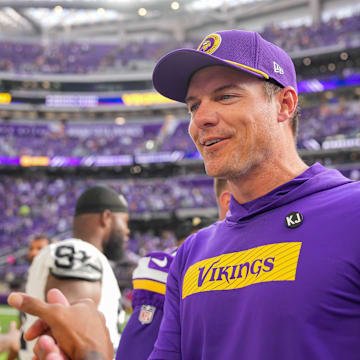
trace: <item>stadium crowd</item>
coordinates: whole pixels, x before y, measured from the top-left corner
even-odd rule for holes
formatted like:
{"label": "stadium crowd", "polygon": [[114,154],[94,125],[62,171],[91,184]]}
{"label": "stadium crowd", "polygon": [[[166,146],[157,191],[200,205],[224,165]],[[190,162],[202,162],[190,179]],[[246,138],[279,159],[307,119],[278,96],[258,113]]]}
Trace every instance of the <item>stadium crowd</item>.
{"label": "stadium crowd", "polygon": [[[158,119],[152,122],[150,118],[148,123],[130,123],[120,126],[113,123],[102,122],[70,124],[54,123],[46,124],[38,122],[30,124],[26,122],[8,123],[0,122],[0,139],[6,137],[6,141],[0,141],[0,152],[2,156],[17,157],[25,155],[36,156],[55,156],[82,157],[94,155],[134,155],[152,152],[163,152],[182,151],[186,154],[194,154],[196,150],[188,135],[188,121],[184,119],[179,119],[173,131],[164,136],[163,125]],[[359,102],[345,102],[334,99],[330,102],[316,107],[303,108],[299,130],[298,141],[300,149],[304,147],[303,143],[312,138],[322,142],[326,137],[341,135],[355,138],[360,132],[360,107]]]}
{"label": "stadium crowd", "polygon": [[[73,211],[76,195],[88,186],[92,185],[99,181],[97,177],[79,178],[51,178],[44,176],[33,176],[29,178],[9,176],[3,176],[0,186],[0,212],[6,215],[0,230],[0,242],[3,249],[8,248],[17,249],[26,244],[30,236],[36,233],[45,233],[51,236],[58,236],[71,230]],[[130,214],[152,214],[162,212],[172,212],[178,209],[209,208],[216,207],[216,201],[213,192],[213,186],[210,178],[201,178],[153,179],[149,180],[143,179],[116,179],[108,180],[107,183],[116,189],[121,190],[128,200]],[[170,248],[174,240],[165,232],[163,238],[134,232],[130,246],[133,252],[142,254],[150,250]]]}
{"label": "stadium crowd", "polygon": [[[2,55],[0,62],[0,71],[20,73],[77,73],[81,74],[86,73],[114,71],[114,69],[137,70],[142,67],[148,67],[163,54],[169,50],[181,47],[194,47],[198,42],[182,44],[173,41],[155,42],[144,41],[115,44],[92,44],[83,42],[41,44],[17,43],[2,40],[0,44],[0,51]],[[360,14],[351,17],[341,18],[333,18],[316,26],[295,26],[284,28],[271,24],[265,27],[262,33],[263,37],[281,47],[286,51],[290,53],[300,50],[310,49],[338,44],[343,44],[345,48],[350,48],[358,44],[360,29]]]}

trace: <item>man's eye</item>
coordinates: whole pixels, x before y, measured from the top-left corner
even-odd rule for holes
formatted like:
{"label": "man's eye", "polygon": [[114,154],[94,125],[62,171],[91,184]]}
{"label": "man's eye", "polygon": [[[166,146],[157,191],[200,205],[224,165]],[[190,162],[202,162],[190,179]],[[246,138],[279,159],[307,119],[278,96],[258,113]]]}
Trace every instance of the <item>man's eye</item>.
{"label": "man's eye", "polygon": [[222,95],[221,95],[220,99],[223,100],[227,100],[232,98],[232,95],[226,94]]}
{"label": "man's eye", "polygon": [[189,112],[191,113],[197,110],[199,106],[199,104],[195,104],[190,106],[189,107]]}

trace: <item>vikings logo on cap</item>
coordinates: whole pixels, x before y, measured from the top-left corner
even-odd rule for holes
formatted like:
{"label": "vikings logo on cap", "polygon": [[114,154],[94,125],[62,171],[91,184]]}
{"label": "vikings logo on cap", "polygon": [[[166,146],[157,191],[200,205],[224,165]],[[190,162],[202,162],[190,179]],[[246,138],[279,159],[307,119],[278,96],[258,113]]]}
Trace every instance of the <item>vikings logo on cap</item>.
{"label": "vikings logo on cap", "polygon": [[218,34],[214,33],[209,35],[202,41],[197,50],[208,54],[212,54],[213,52],[217,50],[221,43],[221,36]]}

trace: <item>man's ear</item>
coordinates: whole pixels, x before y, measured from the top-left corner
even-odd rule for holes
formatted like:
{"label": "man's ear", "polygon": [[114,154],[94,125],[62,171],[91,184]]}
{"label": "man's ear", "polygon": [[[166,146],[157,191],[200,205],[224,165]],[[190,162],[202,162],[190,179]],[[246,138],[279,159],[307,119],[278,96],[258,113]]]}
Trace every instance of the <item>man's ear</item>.
{"label": "man's ear", "polygon": [[278,120],[280,122],[285,122],[291,119],[296,109],[298,102],[298,97],[296,92],[293,87],[288,86],[283,89],[277,94],[279,102],[280,107],[279,105]]}
{"label": "man's ear", "polygon": [[231,198],[231,192],[227,190],[224,190],[221,194],[219,198],[219,202],[220,206],[223,210],[224,214],[227,212]]}
{"label": "man's ear", "polygon": [[111,226],[112,220],[112,214],[110,210],[104,210],[100,215],[100,223],[104,228]]}

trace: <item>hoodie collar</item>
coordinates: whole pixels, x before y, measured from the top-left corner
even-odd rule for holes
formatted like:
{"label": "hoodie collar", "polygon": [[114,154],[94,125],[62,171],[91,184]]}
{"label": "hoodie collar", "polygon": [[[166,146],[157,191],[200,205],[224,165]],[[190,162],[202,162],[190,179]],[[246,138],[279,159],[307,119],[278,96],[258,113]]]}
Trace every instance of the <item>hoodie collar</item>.
{"label": "hoodie collar", "polygon": [[314,193],[341,185],[352,181],[344,177],[341,173],[336,170],[331,170],[327,169],[318,163],[316,163],[293,179],[283,184],[264,195],[247,203],[240,204],[231,195],[231,199],[227,215],[226,220],[232,222],[238,222],[245,219],[266,211],[273,209]]}

